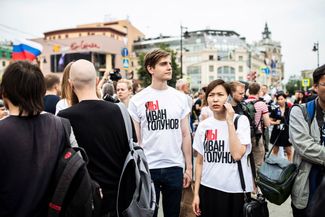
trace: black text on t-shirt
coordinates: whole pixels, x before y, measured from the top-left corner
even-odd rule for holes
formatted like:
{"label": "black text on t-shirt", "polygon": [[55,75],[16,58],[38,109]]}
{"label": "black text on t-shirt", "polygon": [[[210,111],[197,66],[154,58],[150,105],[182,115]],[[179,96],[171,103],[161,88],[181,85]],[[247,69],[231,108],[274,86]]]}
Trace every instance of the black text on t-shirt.
{"label": "black text on t-shirt", "polygon": [[204,161],[206,161],[209,163],[218,163],[229,164],[237,162],[232,158],[232,157],[230,152],[225,152],[225,141],[223,140],[218,140],[218,138],[217,129],[212,130],[211,128],[210,130],[206,130],[205,137],[206,138],[204,142]]}
{"label": "black text on t-shirt", "polygon": [[174,129],[178,129],[179,127],[179,119],[168,119],[167,116],[167,110],[165,109],[159,109],[159,104],[158,100],[154,101],[149,101],[145,103],[146,111],[146,116],[148,124],[148,130],[150,131]]}

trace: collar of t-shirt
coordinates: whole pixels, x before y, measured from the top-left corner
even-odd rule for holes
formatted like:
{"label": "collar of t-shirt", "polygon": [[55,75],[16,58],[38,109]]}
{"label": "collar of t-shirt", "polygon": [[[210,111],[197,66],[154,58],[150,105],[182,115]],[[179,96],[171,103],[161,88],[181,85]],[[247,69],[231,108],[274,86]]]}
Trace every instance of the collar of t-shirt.
{"label": "collar of t-shirt", "polygon": [[248,96],[247,100],[248,98],[250,100],[251,99],[256,100],[258,98],[255,96]]}

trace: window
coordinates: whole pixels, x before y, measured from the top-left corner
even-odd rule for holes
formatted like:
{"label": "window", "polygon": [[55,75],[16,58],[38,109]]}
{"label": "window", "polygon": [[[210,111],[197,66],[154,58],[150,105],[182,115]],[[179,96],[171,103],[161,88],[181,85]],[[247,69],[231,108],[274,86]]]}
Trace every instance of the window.
{"label": "window", "polygon": [[61,35],[58,35],[58,39],[61,39]]}
{"label": "window", "polygon": [[187,73],[189,77],[190,77],[192,82],[191,85],[192,89],[196,89],[198,90],[201,86],[201,67],[199,66],[190,66],[188,67],[187,68]]}
{"label": "window", "polygon": [[66,33],[65,38],[68,38],[70,36],[67,34]]}
{"label": "window", "polygon": [[213,72],[214,70],[214,66],[213,65],[209,65],[209,72]]}
{"label": "window", "polygon": [[214,80],[214,76],[209,76],[209,82],[213,81]]}
{"label": "window", "polygon": [[239,56],[238,59],[239,61],[243,61],[243,56]]}
{"label": "window", "polygon": [[243,72],[243,66],[239,66],[238,68],[238,72]]}
{"label": "window", "polygon": [[4,61],[2,61],[2,66],[5,67],[6,66],[6,62]]}
{"label": "window", "polygon": [[79,33],[79,36],[82,36],[82,33]]}
{"label": "window", "polygon": [[213,58],[214,60],[213,55],[209,55],[209,60],[213,60]]}
{"label": "window", "polygon": [[228,66],[221,66],[223,67],[219,67],[217,71],[218,71],[218,78],[222,79],[227,82],[235,80],[235,68]]}

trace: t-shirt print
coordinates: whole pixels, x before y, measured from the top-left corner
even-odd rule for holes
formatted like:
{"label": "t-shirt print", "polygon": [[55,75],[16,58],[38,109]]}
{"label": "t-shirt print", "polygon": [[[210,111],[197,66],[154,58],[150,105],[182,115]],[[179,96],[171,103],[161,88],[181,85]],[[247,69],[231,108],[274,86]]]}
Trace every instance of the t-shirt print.
{"label": "t-shirt print", "polygon": [[[203,162],[201,180],[202,185],[225,192],[234,193],[242,193],[237,163],[233,158],[230,152],[229,135],[227,122],[218,120],[213,117],[210,117],[200,123],[196,132],[193,143],[193,147],[203,158]],[[251,170],[247,156],[251,152],[250,125],[247,117],[242,114],[238,121],[238,126],[236,132],[236,134],[241,144],[246,145],[246,151],[241,160],[247,193],[253,191],[253,180]]]}
{"label": "t-shirt print", "polygon": [[168,118],[167,111],[167,109],[159,107],[159,103],[158,99],[153,101],[148,101],[145,103],[146,113],[146,117],[148,125],[148,131],[166,130],[171,129],[178,129],[179,127],[179,119]]}
{"label": "t-shirt print", "polygon": [[204,160],[208,163],[215,163],[230,164],[235,163],[237,162],[233,159],[229,149],[225,150],[225,141],[222,137],[221,140],[218,136],[218,129],[207,129],[205,132],[204,150]]}

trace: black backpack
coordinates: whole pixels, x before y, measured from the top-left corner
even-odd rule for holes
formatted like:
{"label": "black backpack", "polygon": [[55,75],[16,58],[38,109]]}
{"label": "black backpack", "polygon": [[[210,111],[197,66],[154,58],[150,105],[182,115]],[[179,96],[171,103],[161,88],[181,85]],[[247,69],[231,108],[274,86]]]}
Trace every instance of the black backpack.
{"label": "black backpack", "polygon": [[97,182],[91,179],[86,166],[88,162],[88,158],[83,148],[79,147],[71,147],[69,140],[69,136],[71,132],[71,127],[70,122],[66,119],[60,118],[64,128],[65,141],[65,146],[63,151],[58,160],[56,168],[54,172],[51,185],[52,187],[52,192],[49,204],[48,213],[48,217],[95,217],[100,216],[100,205],[102,197],[101,189]]}

